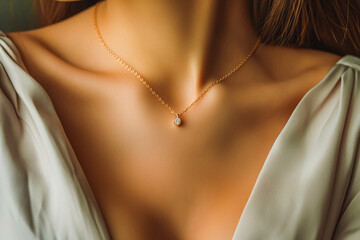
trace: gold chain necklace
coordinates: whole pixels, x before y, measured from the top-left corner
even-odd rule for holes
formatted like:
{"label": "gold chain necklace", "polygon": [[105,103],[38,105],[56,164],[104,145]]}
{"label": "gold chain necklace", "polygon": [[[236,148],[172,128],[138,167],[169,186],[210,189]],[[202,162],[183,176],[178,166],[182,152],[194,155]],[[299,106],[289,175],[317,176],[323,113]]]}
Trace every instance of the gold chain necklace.
{"label": "gold chain necklace", "polygon": [[94,12],[94,24],[96,32],[99,38],[101,43],[110,56],[117,62],[119,63],[129,71],[141,81],[145,86],[157,99],[161,104],[166,106],[172,114],[173,114],[177,117],[173,121],[176,126],[180,126],[182,120],[179,118],[186,112],[197,102],[215,85],[227,78],[236,71],[244,65],[247,60],[251,57],[260,43],[260,39],[258,38],[252,49],[248,55],[234,68],[222,77],[219,79],[213,82],[197,97],[195,101],[190,104],[187,108],[180,113],[176,113],[153,89],[142,76],[116,54],[107,44],[104,40],[100,32],[97,22],[97,9],[99,2],[95,5]]}

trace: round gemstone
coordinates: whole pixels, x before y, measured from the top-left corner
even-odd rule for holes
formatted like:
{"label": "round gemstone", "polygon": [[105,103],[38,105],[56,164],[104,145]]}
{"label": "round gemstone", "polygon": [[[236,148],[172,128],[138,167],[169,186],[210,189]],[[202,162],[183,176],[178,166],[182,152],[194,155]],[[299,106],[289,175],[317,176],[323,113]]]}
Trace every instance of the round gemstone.
{"label": "round gemstone", "polygon": [[181,119],[178,117],[177,116],[174,120],[174,124],[178,126],[181,124]]}

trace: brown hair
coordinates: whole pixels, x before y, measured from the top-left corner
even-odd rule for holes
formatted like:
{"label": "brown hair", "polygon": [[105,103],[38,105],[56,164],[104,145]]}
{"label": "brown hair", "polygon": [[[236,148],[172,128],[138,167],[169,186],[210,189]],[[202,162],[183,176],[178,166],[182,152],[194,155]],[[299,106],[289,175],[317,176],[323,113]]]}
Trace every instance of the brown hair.
{"label": "brown hair", "polygon": [[[248,4],[254,26],[263,44],[283,46],[311,48],[332,52],[340,55],[351,54],[360,56],[360,11],[359,0],[355,1],[349,0],[320,0],[316,1],[306,0],[248,0]],[[44,24],[51,24],[66,18],[98,2],[100,0],[84,0],[76,2],[59,2],[52,0],[35,0],[39,7]]]}

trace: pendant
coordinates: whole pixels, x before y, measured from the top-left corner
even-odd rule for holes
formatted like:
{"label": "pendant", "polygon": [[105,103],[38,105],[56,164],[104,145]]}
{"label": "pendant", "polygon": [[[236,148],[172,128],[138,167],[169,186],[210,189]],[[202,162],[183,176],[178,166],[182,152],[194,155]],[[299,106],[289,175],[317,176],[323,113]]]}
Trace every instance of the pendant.
{"label": "pendant", "polygon": [[177,127],[178,126],[181,124],[181,119],[180,119],[178,114],[176,114],[176,118],[174,119],[174,123]]}

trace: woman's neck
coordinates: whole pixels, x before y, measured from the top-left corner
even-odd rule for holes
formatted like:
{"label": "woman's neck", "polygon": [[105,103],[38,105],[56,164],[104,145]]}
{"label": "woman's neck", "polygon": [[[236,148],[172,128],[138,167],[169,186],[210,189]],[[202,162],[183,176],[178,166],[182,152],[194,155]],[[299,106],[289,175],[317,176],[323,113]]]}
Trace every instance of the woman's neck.
{"label": "woman's neck", "polygon": [[246,0],[195,0],[191,1],[161,0],[148,1],[140,0],[123,1],[117,0],[107,0],[99,6],[98,21],[100,30],[105,40],[112,49],[130,65],[141,73],[146,73],[145,77],[152,85],[158,84],[167,89],[171,88],[180,90],[192,89],[198,92],[210,81],[222,76],[239,63],[249,52],[256,41],[256,35],[250,20]]}

